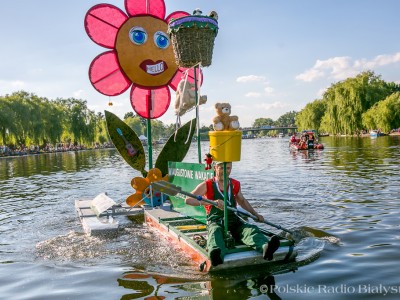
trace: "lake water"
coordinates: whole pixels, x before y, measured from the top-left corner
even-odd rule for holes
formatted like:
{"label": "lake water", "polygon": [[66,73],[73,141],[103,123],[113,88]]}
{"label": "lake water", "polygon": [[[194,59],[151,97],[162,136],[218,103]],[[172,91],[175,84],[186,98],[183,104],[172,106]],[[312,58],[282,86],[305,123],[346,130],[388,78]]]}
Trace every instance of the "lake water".
{"label": "lake water", "polygon": [[[400,227],[399,222],[400,202],[400,136],[373,138],[320,138],[326,149],[309,153],[289,152],[287,139],[259,139],[242,141],[242,160],[234,164],[231,176],[241,181],[243,194],[267,220],[302,233],[305,238],[299,244],[299,262],[283,267],[236,270],[216,275],[200,274],[184,254],[179,252],[143,224],[143,218],[137,217],[128,223],[116,238],[89,237],[84,234],[75,213],[74,200],[92,198],[104,191],[118,203],[134,192],[129,181],[140,174],[128,166],[114,149],[63,153],[0,159],[0,299],[224,299],[322,299],[400,299]],[[197,145],[193,144],[185,161],[197,162]],[[208,143],[202,143],[203,154],[208,152]],[[266,286],[275,284],[274,292],[266,291]],[[276,230],[263,224],[264,229]]]}

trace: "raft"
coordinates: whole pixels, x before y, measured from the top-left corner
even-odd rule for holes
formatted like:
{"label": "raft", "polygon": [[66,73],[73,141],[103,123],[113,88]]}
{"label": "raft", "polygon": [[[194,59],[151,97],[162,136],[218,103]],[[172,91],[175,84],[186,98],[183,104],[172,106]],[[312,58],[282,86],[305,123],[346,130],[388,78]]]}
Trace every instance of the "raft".
{"label": "raft", "polygon": [[[181,194],[169,197],[170,204],[166,204],[156,207],[144,206],[144,216],[146,224],[155,231],[163,236],[170,244],[175,246],[177,250],[188,255],[199,271],[204,272],[211,272],[241,267],[250,267],[258,265],[262,265],[292,262],[298,254],[293,241],[280,237],[280,246],[273,256],[271,261],[263,259],[262,254],[247,246],[242,244],[236,244],[230,248],[224,258],[224,263],[214,267],[212,265],[206,249],[207,230],[206,227],[206,214],[203,206],[191,206],[184,203],[185,196]],[[213,175],[211,170],[204,170],[204,165],[200,164],[189,163],[169,162],[169,181],[174,184],[179,185],[184,191],[192,191],[197,184]],[[261,229],[266,236],[272,237],[274,233]]]}
{"label": "raft", "polygon": [[[224,263],[217,266],[213,267],[206,251],[205,246],[207,235],[206,225],[197,220],[179,213],[168,206],[163,206],[155,208],[145,209],[144,214],[146,224],[155,231],[160,234],[172,245],[179,251],[188,255],[199,271],[204,272],[213,272],[241,267],[250,267],[262,265],[281,263],[283,264],[294,261],[297,254],[293,241],[282,238],[280,240],[281,244],[277,251],[273,254],[273,260],[269,261],[263,259],[262,254],[245,245],[239,244],[228,250],[228,254],[224,258]],[[263,230],[264,234],[272,237],[273,233]]]}
{"label": "raft", "polygon": [[301,137],[299,138],[291,139],[289,142],[289,148],[292,150],[307,150],[320,149],[324,149],[324,148],[323,144],[319,143],[318,142],[318,136],[316,131],[314,130],[303,130],[301,133]]}

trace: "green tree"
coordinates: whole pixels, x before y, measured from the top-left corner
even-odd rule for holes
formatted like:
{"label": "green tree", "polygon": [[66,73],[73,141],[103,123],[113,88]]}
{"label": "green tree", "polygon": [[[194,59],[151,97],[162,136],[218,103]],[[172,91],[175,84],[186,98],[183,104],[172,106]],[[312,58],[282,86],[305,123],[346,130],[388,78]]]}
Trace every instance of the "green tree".
{"label": "green tree", "polygon": [[124,119],[125,120],[131,117],[131,118],[135,117],[134,113],[132,112],[129,112],[125,113],[123,120]]}
{"label": "green tree", "polygon": [[322,123],[327,131],[335,134],[339,133],[346,134],[352,134],[362,128],[362,113],[366,111],[376,103],[385,98],[399,87],[394,84],[389,85],[371,71],[367,71],[361,73],[354,78],[349,78],[344,81],[334,84],[324,93],[323,98],[326,102],[326,111]]}
{"label": "green tree", "polygon": [[124,120],[126,124],[128,124],[129,127],[133,129],[138,136],[142,135],[144,131],[144,126],[141,121],[139,117],[134,117],[130,116]]}
{"label": "green tree", "polygon": [[293,111],[290,111],[279,117],[275,123],[278,126],[282,127],[293,126],[295,123],[297,112]]}
{"label": "green tree", "polygon": [[156,140],[162,137],[164,137],[165,131],[165,127],[162,121],[158,120],[151,120],[152,132],[152,136],[153,140]]}
{"label": "green tree", "polygon": [[384,100],[377,103],[362,115],[362,117],[364,128],[375,129],[379,129],[385,132],[389,133],[393,129],[400,127],[400,92],[395,92],[389,96]]}
{"label": "green tree", "polygon": [[272,126],[276,123],[270,118],[257,118],[253,123],[252,127],[271,126]]}
{"label": "green tree", "polygon": [[7,133],[10,134],[10,132],[16,132],[15,124],[17,116],[16,115],[12,108],[11,104],[9,100],[7,97],[0,97],[0,132],[2,137],[2,141],[3,145],[7,145]]}
{"label": "green tree", "polygon": [[298,131],[309,129],[314,129],[320,131],[322,117],[324,116],[326,108],[326,102],[322,100],[317,99],[312,102],[307,104],[297,115],[296,120],[296,124],[298,128]]}
{"label": "green tree", "polygon": [[6,97],[10,102],[10,107],[13,111],[15,115],[15,119],[13,121],[14,125],[9,131],[10,135],[14,136],[17,144],[22,145],[26,145],[31,124],[30,113],[31,115],[31,110],[30,99],[31,95],[24,91],[20,91],[14,93],[10,95],[6,95]]}

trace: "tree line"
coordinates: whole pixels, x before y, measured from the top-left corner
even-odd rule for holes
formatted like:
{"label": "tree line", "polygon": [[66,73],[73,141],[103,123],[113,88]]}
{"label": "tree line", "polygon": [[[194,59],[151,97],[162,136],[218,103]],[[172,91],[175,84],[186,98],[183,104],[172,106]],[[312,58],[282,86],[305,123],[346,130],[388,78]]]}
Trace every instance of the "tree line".
{"label": "tree line", "polygon": [[[88,108],[87,101],[79,99],[71,98],[66,99],[60,98],[52,100],[29,93],[25,91],[19,91],[8,95],[0,96],[0,144],[11,146],[13,148],[23,146],[36,145],[43,149],[46,145],[67,144],[92,146],[97,143],[102,144],[110,142],[106,126],[105,116],[100,112],[96,113]],[[131,112],[127,112],[124,117],[124,121],[139,135],[147,135],[147,120]],[[152,136],[155,140],[164,137],[169,137],[175,130],[175,124],[165,125],[161,120],[151,120]],[[209,128],[202,128],[203,131]]]}
{"label": "tree line", "polygon": [[279,127],[284,126],[296,125],[298,131],[309,129],[314,129],[318,131],[335,135],[339,134],[352,135],[367,132],[372,129],[376,129],[388,133],[394,129],[400,128],[400,85],[392,82],[386,82],[382,80],[380,76],[371,71],[365,71],[352,78],[332,84],[324,93],[321,99],[317,99],[312,102],[307,104],[300,112],[292,111],[285,114],[280,117],[275,121],[269,118],[259,118],[254,121],[253,127],[260,127],[266,125]]}
{"label": "tree line", "polygon": [[[326,90],[321,99],[317,99],[307,105],[299,112],[291,111],[274,120],[270,118],[257,118],[251,126],[258,127],[266,125],[279,127],[296,125],[298,130],[311,129],[332,134],[344,134],[349,135],[372,129],[379,129],[385,133],[400,127],[400,85],[392,82],[385,82],[372,71],[365,71],[354,77],[333,84]],[[87,101],[73,98],[50,100],[21,90],[10,95],[0,96],[0,137],[3,145],[41,145],[63,143],[83,144],[90,146],[96,143],[103,144],[110,141],[107,131],[105,117],[101,112],[97,113],[87,108]],[[146,135],[147,120],[131,112],[127,112],[124,117],[124,121],[139,135]],[[152,132],[153,139],[170,136],[175,130],[175,124],[165,125],[161,120],[151,120]],[[202,126],[200,132],[204,137],[212,127],[211,123],[209,126]]]}
{"label": "tree line", "polygon": [[3,145],[40,145],[43,147],[47,144],[67,143],[84,144],[90,145],[96,141],[103,143],[108,141],[104,121],[104,116],[100,113],[96,114],[95,112],[88,109],[86,101],[73,98],[51,100],[23,91],[19,91],[10,95],[0,96],[0,132]]}
{"label": "tree line", "polygon": [[400,85],[393,82],[385,82],[380,76],[376,75],[371,71],[365,71],[353,78],[349,78],[343,81],[333,84],[326,90],[321,99],[317,99],[312,102],[307,104],[296,116],[296,124],[299,130],[304,129],[314,129],[320,132],[324,132],[332,134],[341,134],[350,135],[357,134],[374,129],[387,133],[394,129],[400,128]]}

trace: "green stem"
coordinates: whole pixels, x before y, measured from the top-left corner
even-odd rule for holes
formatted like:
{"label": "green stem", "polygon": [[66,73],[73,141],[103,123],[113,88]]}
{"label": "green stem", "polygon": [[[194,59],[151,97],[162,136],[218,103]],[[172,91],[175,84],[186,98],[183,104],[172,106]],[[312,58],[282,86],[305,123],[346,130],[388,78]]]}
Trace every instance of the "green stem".
{"label": "green stem", "polygon": [[149,166],[149,170],[153,168],[152,155],[152,138],[151,123],[151,119],[147,119],[147,135],[148,141],[147,139],[148,147],[148,152]]}
{"label": "green stem", "polygon": [[227,208],[228,193],[227,180],[228,182],[226,167],[227,162],[224,162],[223,165],[224,183],[224,228],[225,234],[227,237],[228,231],[228,206]]}

